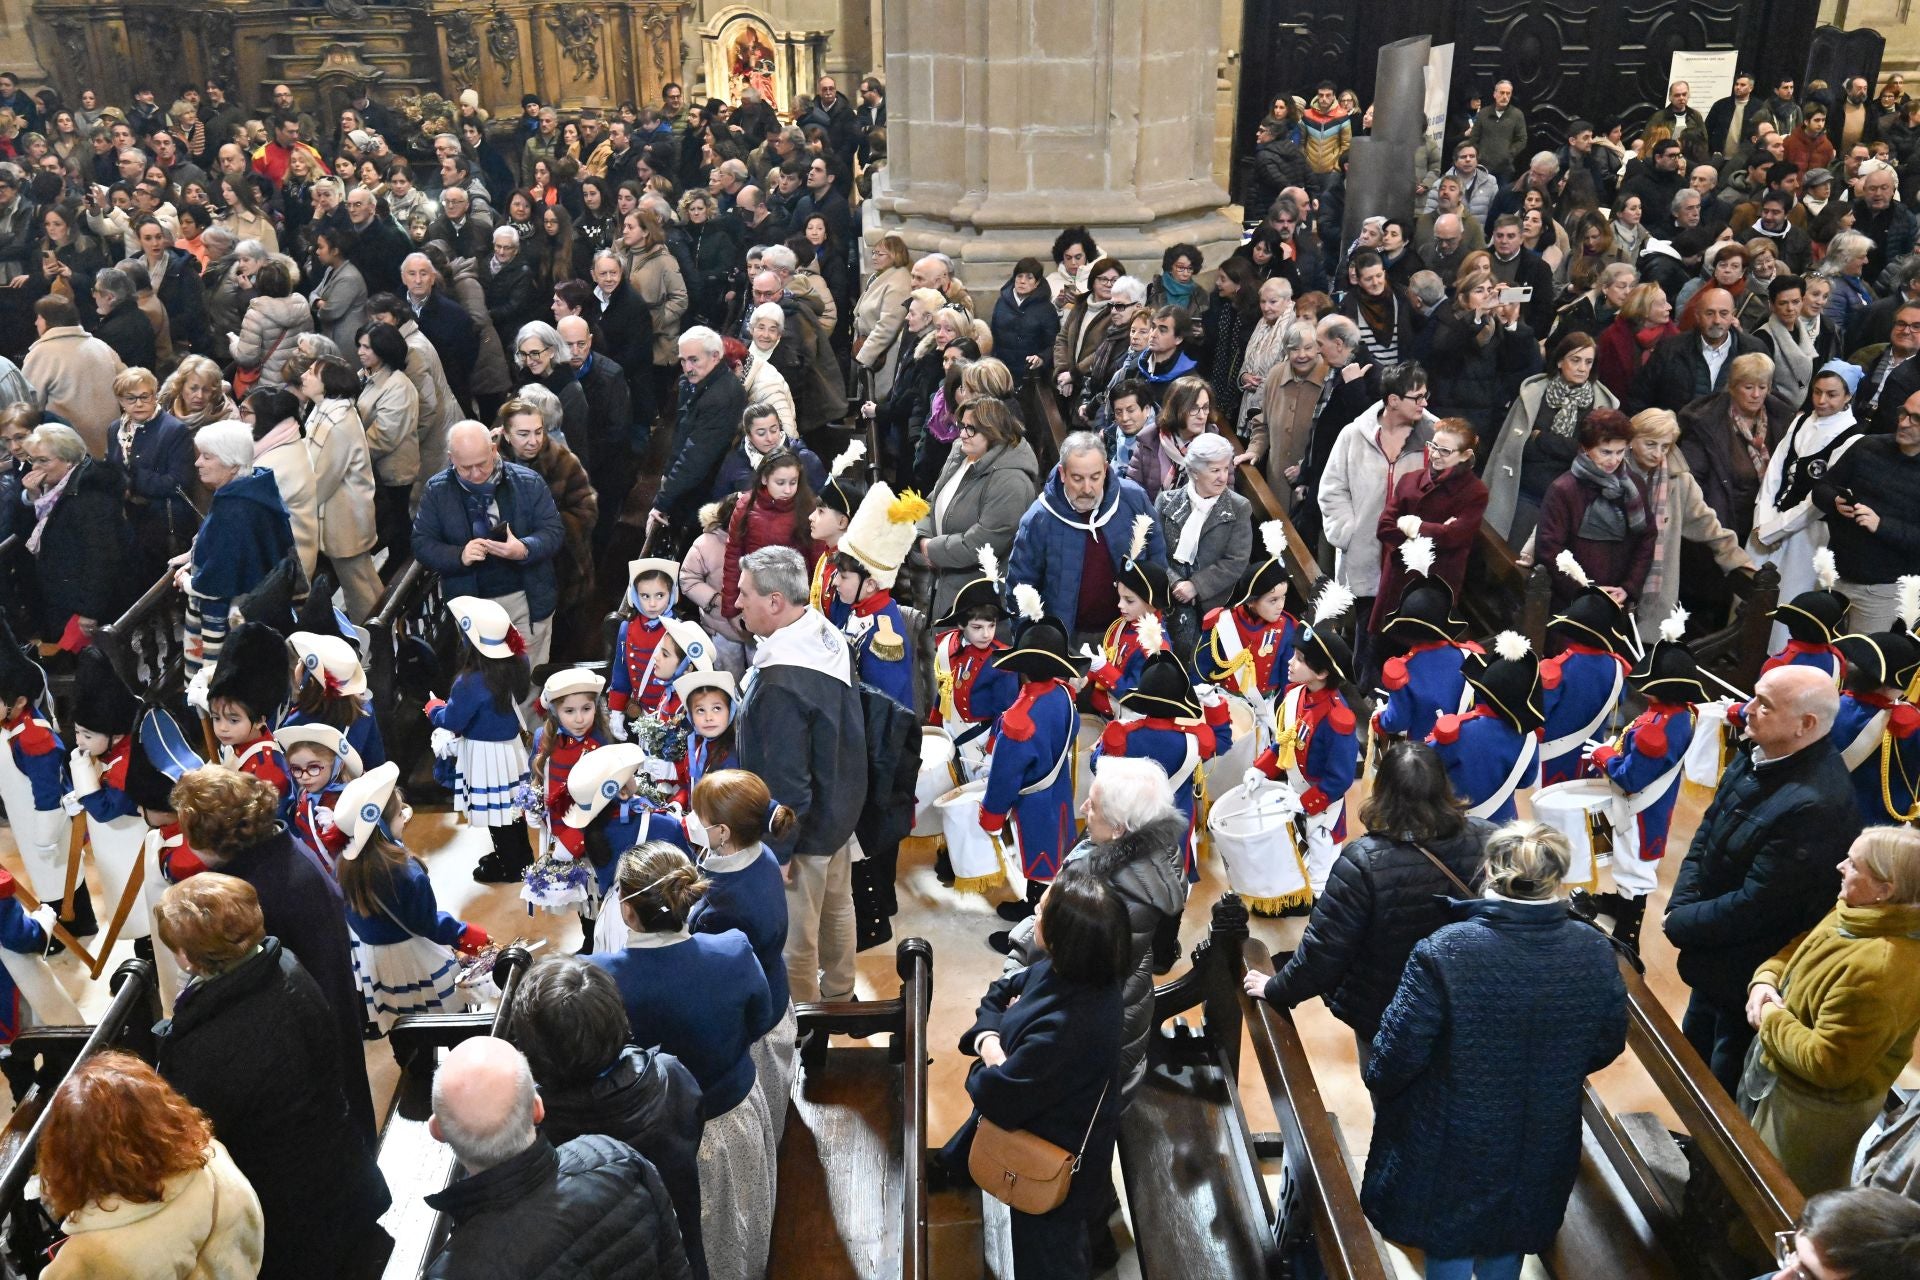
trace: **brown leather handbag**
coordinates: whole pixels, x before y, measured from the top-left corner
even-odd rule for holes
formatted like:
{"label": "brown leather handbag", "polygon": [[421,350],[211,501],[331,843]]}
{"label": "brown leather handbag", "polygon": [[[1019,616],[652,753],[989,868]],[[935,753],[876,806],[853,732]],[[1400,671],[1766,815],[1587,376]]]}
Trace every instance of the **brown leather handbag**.
{"label": "brown leather handbag", "polygon": [[1005,1129],[979,1115],[968,1161],[969,1174],[982,1191],[1021,1213],[1039,1216],[1060,1207],[1069,1193],[1072,1174],[1077,1173],[1109,1086],[1104,1086],[1078,1152],[1070,1152],[1027,1131]]}

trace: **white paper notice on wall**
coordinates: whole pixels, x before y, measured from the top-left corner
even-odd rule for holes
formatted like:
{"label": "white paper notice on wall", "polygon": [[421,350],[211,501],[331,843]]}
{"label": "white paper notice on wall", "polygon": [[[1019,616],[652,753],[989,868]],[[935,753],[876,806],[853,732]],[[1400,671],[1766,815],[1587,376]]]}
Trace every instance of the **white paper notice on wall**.
{"label": "white paper notice on wall", "polygon": [[1731,95],[1739,57],[1737,50],[1693,52],[1677,51],[1672,56],[1669,83],[1686,81],[1690,91],[1689,106],[1704,117],[1713,104]]}
{"label": "white paper notice on wall", "polygon": [[1424,102],[1427,136],[1437,148],[1442,144],[1450,98],[1454,51],[1454,43],[1430,47],[1426,70]]}

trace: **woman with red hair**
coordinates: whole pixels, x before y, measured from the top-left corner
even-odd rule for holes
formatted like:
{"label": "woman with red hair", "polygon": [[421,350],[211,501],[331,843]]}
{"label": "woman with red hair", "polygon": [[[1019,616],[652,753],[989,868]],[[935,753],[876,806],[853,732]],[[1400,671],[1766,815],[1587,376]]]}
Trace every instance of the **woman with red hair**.
{"label": "woman with red hair", "polygon": [[264,1221],[257,1195],[213,1134],[211,1123],[145,1063],[125,1052],[101,1052],[78,1065],[53,1095],[37,1156],[43,1203],[67,1235],[43,1275],[51,1280],[118,1275],[165,1275],[209,1280],[257,1275],[263,1257]]}

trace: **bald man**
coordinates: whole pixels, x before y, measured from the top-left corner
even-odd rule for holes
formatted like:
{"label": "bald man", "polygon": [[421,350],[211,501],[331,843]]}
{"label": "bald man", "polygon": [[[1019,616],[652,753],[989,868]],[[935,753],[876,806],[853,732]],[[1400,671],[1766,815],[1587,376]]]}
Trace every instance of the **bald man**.
{"label": "bald man", "polygon": [[1819,922],[1833,904],[1840,888],[1838,866],[1862,825],[1846,766],[1829,734],[1838,711],[1838,694],[1830,675],[1813,667],[1779,667],[1763,675],[1743,710],[1747,747],[1730,762],[1698,827],[1668,903],[1663,929],[1679,951],[1678,971],[1692,990],[1682,1029],[1730,1094],[1736,1089],[1754,1029],[1748,1019],[1748,985],[1758,965]]}
{"label": "bald man", "polygon": [[556,327],[570,354],[576,380],[585,396],[590,413],[583,461],[597,496],[599,512],[592,539],[596,558],[606,549],[617,526],[619,514],[637,474],[638,458],[632,446],[633,416],[629,381],[623,366],[596,350],[593,328],[583,316],[570,316],[560,319]]}
{"label": "bald man", "polygon": [[687,1280],[692,1276],[670,1200],[654,1167],[625,1143],[600,1135],[585,1135],[555,1147],[537,1131],[545,1112],[525,1057],[505,1040],[482,1036],[457,1044],[435,1074],[429,1132],[452,1149],[465,1176],[426,1201],[452,1219],[451,1233],[425,1274],[467,1280],[514,1280],[594,1274],[627,1274]]}
{"label": "bald man", "polygon": [[1623,406],[1631,416],[1651,407],[1677,412],[1699,397],[1726,390],[1731,363],[1736,356],[1764,350],[1758,342],[1737,328],[1735,303],[1729,291],[1715,286],[1701,289],[1690,303],[1698,319],[1695,332],[1675,334],[1660,341],[1639,371]]}
{"label": "bald man", "polygon": [[535,470],[500,458],[492,432],[480,422],[466,420],[455,424],[447,434],[448,466],[428,480],[413,524],[414,556],[441,576],[445,595],[489,598],[502,606],[525,641],[530,664],[536,668],[547,660],[558,593],[554,559],[565,547],[565,530],[547,483]]}

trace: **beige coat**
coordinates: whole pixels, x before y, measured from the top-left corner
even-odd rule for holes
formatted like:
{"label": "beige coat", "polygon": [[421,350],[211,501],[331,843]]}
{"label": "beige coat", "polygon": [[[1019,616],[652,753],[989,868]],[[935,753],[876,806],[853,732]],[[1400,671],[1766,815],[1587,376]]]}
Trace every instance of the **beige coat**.
{"label": "beige coat", "polygon": [[316,476],[312,458],[305,443],[296,439],[256,456],[255,463],[271,470],[290,520],[292,532],[303,571],[310,582],[315,572],[320,545],[320,522]]}
{"label": "beige coat", "polygon": [[872,398],[877,401],[884,399],[892,383],[894,364],[892,354],[904,324],[908,296],[912,288],[910,271],[903,267],[891,267],[872,274],[855,306],[853,334],[859,352],[853,359],[873,375]]}
{"label": "beige coat", "polygon": [[672,366],[678,361],[677,343],[688,300],[687,289],[677,261],[665,247],[657,246],[634,256],[629,268],[629,283],[649,309],[654,329],[653,364]]}
{"label": "beige coat", "polygon": [[799,434],[791,389],[783,375],[774,366],[770,358],[762,358],[750,347],[744,380],[747,405],[764,402],[771,405],[777,414],[783,430],[788,437],[797,439]]}
{"label": "beige coat", "polygon": [[[1725,572],[1754,567],[1754,562],[1738,542],[1733,532],[1725,528],[1705,501],[1697,480],[1692,476],[1677,445],[1669,450],[1667,465],[1667,499],[1663,508],[1656,512],[1662,574],[1656,590],[1643,590],[1634,611],[1639,634],[1648,644],[1658,638],[1660,626],[1678,603],[1678,589],[1683,540],[1709,544],[1716,566]],[[1635,466],[1630,454],[1628,466]]]}
{"label": "beige coat", "polygon": [[28,349],[22,369],[41,406],[60,416],[82,436],[95,459],[105,458],[108,426],[119,416],[119,406],[112,389],[112,381],[126,367],[114,349],[79,326],[59,326],[50,328]]}
{"label": "beige coat", "polygon": [[234,236],[236,242],[252,239],[260,242],[269,254],[277,254],[280,250],[276,231],[270,218],[260,213],[250,213],[235,206],[228,214],[215,220],[214,225],[224,228]]}
{"label": "beige coat", "polygon": [[364,385],[356,404],[361,422],[365,425],[367,443],[378,483],[384,486],[412,485],[419,472],[420,457],[418,393],[403,369],[385,368],[370,377]]}
{"label": "beige coat", "polygon": [[113,1200],[77,1209],[61,1225],[68,1237],[42,1275],[51,1280],[250,1280],[257,1275],[264,1254],[264,1219],[257,1195],[221,1144],[215,1140],[211,1157],[202,1168],[177,1175],[164,1184],[160,1201],[133,1205]]}
{"label": "beige coat", "polygon": [[368,553],[376,541],[374,506],[375,483],[366,436],[354,404],[344,399],[326,399],[313,409],[305,424],[307,445],[315,477],[321,548],[330,558],[351,557]]}
{"label": "beige coat", "polygon": [[245,369],[260,369],[259,385],[267,387],[285,386],[284,368],[295,353],[299,335],[315,331],[306,298],[296,293],[282,298],[255,297],[250,301],[239,332],[231,337],[230,350],[237,365]]}
{"label": "beige coat", "polygon": [[1322,360],[1304,378],[1295,374],[1289,362],[1283,359],[1277,362],[1263,383],[1260,417],[1254,421],[1245,447],[1255,454],[1255,465],[1264,464],[1265,478],[1281,503],[1290,505],[1295,485],[1284,475],[1287,468],[1303,464],[1311,441],[1314,412],[1329,370]]}
{"label": "beige coat", "polygon": [[462,409],[446,377],[440,356],[413,319],[407,318],[400,331],[410,349],[406,371],[415,388],[419,404],[418,429],[420,455],[419,484],[446,467],[447,435],[452,425],[463,418]]}

